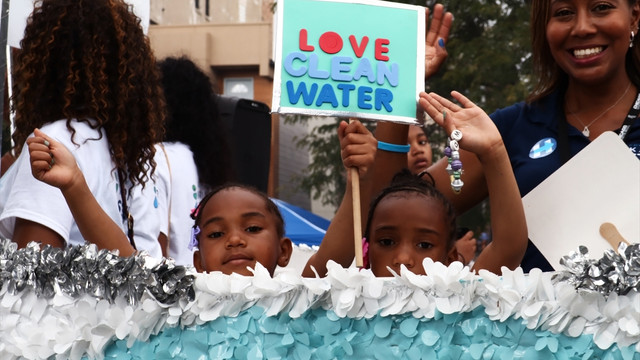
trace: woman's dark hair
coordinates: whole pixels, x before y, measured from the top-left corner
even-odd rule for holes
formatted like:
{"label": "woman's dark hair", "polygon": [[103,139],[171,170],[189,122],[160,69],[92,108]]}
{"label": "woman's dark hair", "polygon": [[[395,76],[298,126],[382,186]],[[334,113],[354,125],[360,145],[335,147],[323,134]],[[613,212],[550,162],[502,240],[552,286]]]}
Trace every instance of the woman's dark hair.
{"label": "woman's dark hair", "polygon": [[16,146],[16,153],[20,152],[26,139],[33,130],[56,120],[65,119],[73,138],[75,134],[72,119],[89,123],[92,127],[104,130],[117,171],[124,174],[132,185],[139,183],[143,186],[155,169],[154,154],[154,144],[163,138],[165,106],[154,56],[138,19],[131,11],[129,6],[123,0],[43,0],[35,3],[34,11],[28,20],[21,46],[15,60],[13,94],[16,130],[13,136]]}
{"label": "woman's dark hair", "polygon": [[[566,87],[568,82],[568,76],[559,66],[553,57],[547,39],[546,27],[551,15],[551,0],[532,0],[530,23],[532,38],[532,47],[533,77],[536,81],[533,92],[528,96],[527,102],[532,102],[536,101],[548,95],[557,89]],[[626,60],[625,65],[627,73],[630,79],[636,87],[640,88],[640,36],[636,36],[633,40],[634,46],[628,49],[626,56]],[[636,4],[638,0],[627,0],[628,5],[632,7]]]}
{"label": "woman's dark hair", "polygon": [[403,169],[394,176],[391,182],[391,185],[382,190],[372,202],[370,206],[364,235],[365,239],[369,239],[371,221],[376,208],[383,199],[387,197],[402,193],[407,194],[413,193],[419,196],[423,196],[434,199],[440,203],[445,214],[445,219],[448,223],[449,227],[449,235],[447,241],[447,249],[450,249],[455,244],[456,224],[456,215],[453,207],[446,197],[435,187],[433,183],[424,180],[416,175],[411,173],[408,169]]}
{"label": "woman's dark hair", "polygon": [[[276,220],[276,231],[279,238],[283,238],[285,234],[285,224],[282,215],[277,206],[266,194],[254,187],[237,183],[226,183],[226,184],[216,187],[205,196],[194,210],[191,215],[194,220],[194,227],[199,226],[202,219],[202,210],[213,196],[222,191],[234,188],[236,188],[248,191],[258,196],[264,200],[267,211],[275,216]],[[233,204],[229,204],[229,206],[233,206]]]}
{"label": "woman's dark hair", "polygon": [[219,116],[214,92],[209,77],[192,61],[186,57],[169,57],[159,62],[159,68],[162,75],[162,80],[168,111],[165,141],[170,142],[179,142],[188,145],[193,154],[194,161],[197,169],[200,183],[206,185],[211,189],[232,180],[232,176],[229,146],[226,139],[224,127]]}

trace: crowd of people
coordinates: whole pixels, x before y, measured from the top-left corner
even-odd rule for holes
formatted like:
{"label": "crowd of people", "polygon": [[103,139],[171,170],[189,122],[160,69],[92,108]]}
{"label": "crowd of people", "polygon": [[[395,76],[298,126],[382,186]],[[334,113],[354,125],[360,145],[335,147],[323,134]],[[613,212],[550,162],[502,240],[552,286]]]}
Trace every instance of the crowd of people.
{"label": "crowd of people", "polygon": [[[282,215],[266,194],[234,181],[228,146],[218,118],[213,90],[207,75],[187,58],[168,58],[157,62],[137,18],[122,0],[83,0],[73,2],[42,0],[31,15],[16,60],[14,85],[16,162],[0,177],[0,236],[12,239],[21,247],[34,240],[57,248],[90,242],[126,256],[142,250],[155,257],[164,256],[202,272],[217,271],[249,275],[258,262],[273,274],[277,266],[286,266],[292,254],[292,243],[285,235]],[[614,131],[639,154],[640,128],[634,103],[640,103],[640,52],[636,37],[640,15],[638,0],[619,0],[595,5],[585,0],[562,1],[533,0],[531,6],[532,51],[535,74],[533,92],[527,99],[489,115],[458,91],[450,93],[454,101],[435,93],[420,93],[419,107],[449,134],[445,157],[434,163],[427,133],[419,126],[379,121],[373,134],[359,121],[342,122],[337,129],[343,165],[359,178],[362,214],[368,214],[362,225],[366,264],[375,276],[390,276],[408,271],[424,275],[423,261],[426,257],[447,264],[459,260],[476,271],[482,268],[499,274],[501,267],[554,270],[529,240],[521,198],[604,131]],[[322,243],[304,268],[302,276],[325,276],[329,259],[347,267],[354,263],[352,183],[348,178],[346,192]],[[438,70],[448,55],[445,47],[454,17],[439,4],[426,10],[429,21],[425,47],[425,73],[428,78]],[[479,248],[472,231],[457,225],[456,217],[487,197],[490,201],[492,241]],[[544,155],[533,150],[540,140],[551,138],[558,149]]]}

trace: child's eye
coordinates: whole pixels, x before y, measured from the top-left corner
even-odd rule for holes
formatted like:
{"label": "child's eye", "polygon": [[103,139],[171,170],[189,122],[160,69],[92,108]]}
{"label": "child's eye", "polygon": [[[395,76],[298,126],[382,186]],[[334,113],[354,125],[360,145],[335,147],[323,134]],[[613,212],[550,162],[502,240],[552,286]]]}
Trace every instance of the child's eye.
{"label": "child's eye", "polygon": [[428,143],[428,141],[424,140],[422,140],[417,143],[422,146],[429,144]]}
{"label": "child's eye", "polygon": [[219,238],[223,236],[224,234],[224,232],[219,231],[215,231],[210,233],[209,233],[208,237],[211,238]]}
{"label": "child's eye", "polygon": [[262,227],[258,226],[250,226],[246,228],[245,231],[251,233],[256,233],[262,230]]}
{"label": "child's eye", "polygon": [[418,248],[423,249],[431,249],[433,246],[434,245],[428,242],[419,242],[417,245]]}
{"label": "child's eye", "polygon": [[394,244],[394,241],[392,239],[388,238],[381,238],[383,239],[379,239],[378,242],[381,246],[390,246]]}

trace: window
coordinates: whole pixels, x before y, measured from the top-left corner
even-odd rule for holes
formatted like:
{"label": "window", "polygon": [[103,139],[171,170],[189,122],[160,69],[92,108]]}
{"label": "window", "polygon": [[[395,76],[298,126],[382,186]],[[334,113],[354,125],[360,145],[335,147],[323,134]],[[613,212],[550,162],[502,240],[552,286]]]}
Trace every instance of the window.
{"label": "window", "polygon": [[245,99],[253,99],[254,95],[254,83],[253,78],[239,78],[232,77],[224,79],[224,96],[232,96]]}

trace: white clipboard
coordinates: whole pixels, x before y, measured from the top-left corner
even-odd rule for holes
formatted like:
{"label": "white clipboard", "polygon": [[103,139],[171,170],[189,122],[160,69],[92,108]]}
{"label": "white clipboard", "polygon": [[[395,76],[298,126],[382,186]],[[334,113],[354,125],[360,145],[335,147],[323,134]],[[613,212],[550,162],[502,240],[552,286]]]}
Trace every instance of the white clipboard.
{"label": "white clipboard", "polygon": [[577,250],[581,244],[587,247],[591,258],[600,259],[604,252],[613,247],[600,234],[600,225],[607,222],[615,225],[624,239],[631,243],[640,242],[640,160],[632,153],[627,145],[614,132],[605,132],[525,196],[523,202],[530,239],[556,270],[561,269],[559,262],[563,256]]}

